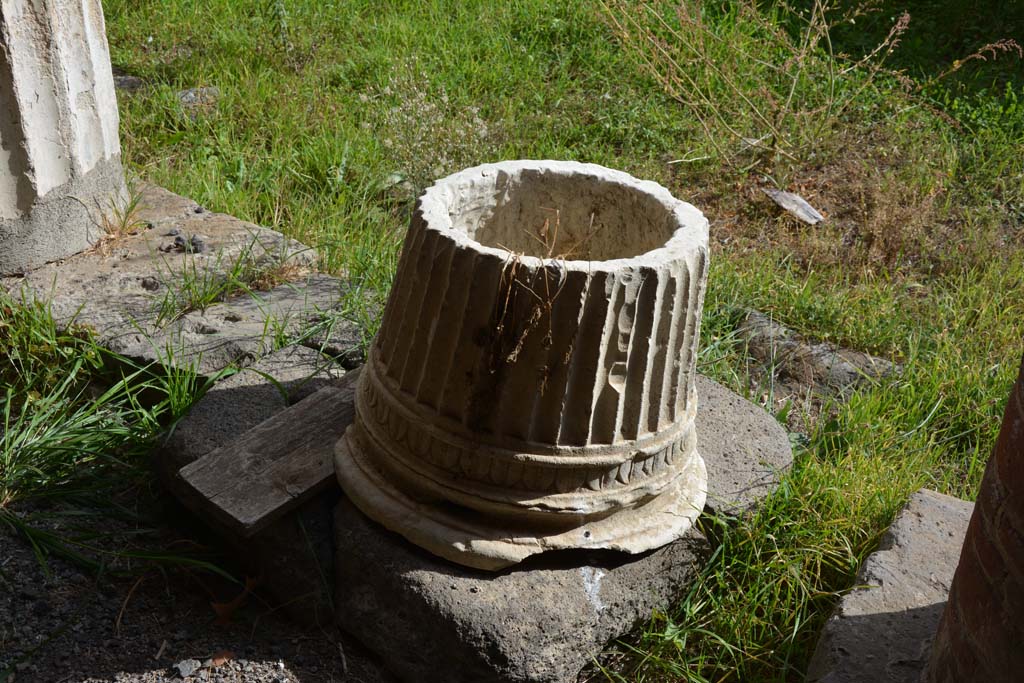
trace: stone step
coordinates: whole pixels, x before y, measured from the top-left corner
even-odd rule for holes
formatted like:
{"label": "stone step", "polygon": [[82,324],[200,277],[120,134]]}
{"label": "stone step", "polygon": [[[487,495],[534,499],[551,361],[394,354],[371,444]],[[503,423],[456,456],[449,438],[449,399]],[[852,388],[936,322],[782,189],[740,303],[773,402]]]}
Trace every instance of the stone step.
{"label": "stone step", "polygon": [[[99,344],[134,361],[191,369],[208,377],[231,365],[249,365],[281,345],[292,340],[345,358],[349,365],[358,362],[361,331],[340,314],[345,282],[338,278],[312,272],[318,256],[314,250],[275,231],[223,214],[208,211],[193,201],[152,185],[143,185],[138,209],[124,233],[100,241],[94,248],[58,262],[46,264],[15,277],[0,277],[0,286],[18,299],[43,303],[60,326],[75,324],[93,331]],[[231,288],[231,297],[215,296],[227,280],[243,286]]]}

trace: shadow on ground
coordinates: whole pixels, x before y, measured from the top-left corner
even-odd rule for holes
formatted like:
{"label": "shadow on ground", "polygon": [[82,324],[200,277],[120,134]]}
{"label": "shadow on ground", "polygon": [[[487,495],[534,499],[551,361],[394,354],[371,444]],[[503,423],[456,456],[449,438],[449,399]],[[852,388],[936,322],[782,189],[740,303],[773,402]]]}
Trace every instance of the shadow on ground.
{"label": "shadow on ground", "polygon": [[[41,562],[26,539],[0,527],[0,683],[54,682],[71,683],[155,683],[165,681],[241,681],[256,683],[298,683],[344,681],[370,683],[386,683],[377,666],[368,663],[360,647],[329,624],[318,628],[302,628],[285,617],[282,610],[258,589],[245,597],[226,619],[220,619],[213,603],[229,605],[243,594],[244,587],[197,567],[153,565],[127,578],[95,575],[57,557]],[[167,526],[187,523],[187,514],[171,506]],[[184,680],[177,665],[196,669]],[[231,567],[237,559],[225,553],[224,565]],[[176,531],[164,529],[168,537],[182,538]],[[165,549],[187,556],[180,546]],[[180,545],[199,545],[192,541],[178,541]]]}
{"label": "shadow on ground", "polygon": [[[963,0],[884,0],[868,4],[861,0],[840,0],[838,6],[845,10],[870,4],[878,9],[857,19],[856,23],[836,28],[832,33],[833,49],[858,58],[870,52],[883,42],[897,19],[906,11],[910,17],[910,23],[897,48],[885,61],[889,67],[906,71],[911,77],[923,82],[940,76],[951,68],[956,60],[963,60],[986,45],[1011,38],[1024,46],[1024,4],[1016,0],[985,0],[978,2]],[[1024,60],[1014,53],[1004,52],[992,59],[990,52],[984,60],[973,60],[946,81],[945,85],[955,92],[974,92],[985,89],[1001,91],[1008,82],[1017,89],[1024,85]],[[812,4],[805,0],[800,5]]]}

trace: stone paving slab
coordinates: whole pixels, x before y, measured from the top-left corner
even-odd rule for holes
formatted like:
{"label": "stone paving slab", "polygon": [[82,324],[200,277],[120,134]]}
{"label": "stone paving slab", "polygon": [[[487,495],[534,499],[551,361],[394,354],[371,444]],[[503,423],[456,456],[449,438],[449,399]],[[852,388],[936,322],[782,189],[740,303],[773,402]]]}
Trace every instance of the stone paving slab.
{"label": "stone paving slab", "polygon": [[[442,561],[371,521],[344,498],[335,510],[337,584],[335,597],[339,623],[385,661],[392,672],[409,682],[506,682],[567,683],[576,681],[578,672],[611,640],[625,634],[657,608],[665,609],[682,596],[710,549],[708,541],[695,529],[674,543],[637,557],[606,551],[561,551],[540,555],[498,574],[474,570]],[[737,514],[752,508],[773,490],[793,459],[787,434],[771,415],[708,378],[698,377],[697,445],[709,472],[708,513]]]}
{"label": "stone paving slab", "polygon": [[808,669],[807,683],[917,683],[927,659],[928,649],[944,608],[974,504],[926,489],[922,489],[914,494],[882,539],[879,550],[869,556],[858,573],[854,589],[844,597],[825,626]]}
{"label": "stone paving slab", "polygon": [[[208,211],[191,200],[150,184],[142,187],[140,209],[134,217],[131,233],[103,240],[92,249],[59,262],[47,264],[16,277],[0,278],[0,285],[16,297],[44,302],[60,325],[75,323],[93,330],[100,344],[133,360],[191,367],[208,376],[231,364],[249,364],[280,345],[284,337],[306,337],[322,346],[325,340],[312,337],[319,323],[330,320],[329,344],[335,355],[358,354],[359,331],[338,314],[344,283],[338,278],[310,273],[317,259],[316,251],[275,231],[223,214]],[[251,291],[194,311],[195,292],[211,292],[230,277],[252,284]],[[286,281],[268,291],[257,291],[261,285]]]}
{"label": "stone paving slab", "polygon": [[[127,322],[118,329],[113,327],[100,336],[100,343],[115,352],[132,359],[193,368],[201,375],[211,375],[231,364],[247,365],[296,338],[325,315],[333,315],[342,294],[339,278],[314,273],[298,281],[280,285],[268,291],[244,294],[223,303],[214,304],[202,311],[191,311],[164,325],[154,324],[142,328],[138,321]],[[358,335],[349,323],[338,322],[339,331],[349,332],[345,338],[353,350],[358,347]]]}

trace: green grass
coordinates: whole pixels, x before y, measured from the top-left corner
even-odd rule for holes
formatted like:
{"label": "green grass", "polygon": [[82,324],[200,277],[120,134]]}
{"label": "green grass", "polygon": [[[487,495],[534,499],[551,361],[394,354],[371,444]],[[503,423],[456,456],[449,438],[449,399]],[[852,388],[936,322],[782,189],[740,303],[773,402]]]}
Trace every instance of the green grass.
{"label": "green grass", "polygon": [[3,427],[0,437],[0,510],[23,498],[50,492],[70,482],[78,471],[117,465],[121,451],[146,440],[157,432],[159,426],[155,413],[141,407],[133,390],[136,373],[127,374],[108,383],[100,379],[105,367],[103,350],[92,343],[86,330],[59,330],[48,312],[42,305],[22,306],[3,295],[0,299],[0,354],[8,360],[1,372],[5,389],[0,399]]}
{"label": "green grass", "polygon": [[[125,542],[125,536],[155,535],[136,526],[154,521],[122,503],[126,490],[153,485],[147,455],[164,429],[184,414],[206,388],[192,372],[157,365],[140,366],[97,345],[86,328],[59,328],[45,305],[24,303],[0,292],[0,374],[0,490],[0,524],[24,538],[35,550],[44,567],[49,556],[58,556],[94,570],[122,572],[133,563],[138,566],[146,562],[189,563],[217,569],[187,556],[157,551],[133,540]],[[112,518],[122,518],[118,533],[107,533]],[[119,536],[119,544],[109,543],[106,536]],[[134,532],[124,529],[136,523]]]}
{"label": "green grass", "polygon": [[[1017,365],[1024,328],[1024,155],[1024,67],[1010,50],[986,60],[965,59],[991,42],[1022,35],[1019,3],[1003,2],[1003,11],[977,13],[972,3],[885,0],[877,12],[847,16],[854,3],[796,2],[792,13],[771,2],[686,2],[681,15],[675,2],[522,0],[512,3],[428,0],[396,2],[111,0],[105,3],[113,62],[148,82],[138,94],[120,94],[124,156],[139,175],[219,210],[274,228],[320,249],[322,270],[347,276],[351,293],[344,312],[372,329],[394,273],[397,252],[414,198],[432,179],[477,163],[507,158],[569,158],[612,166],[662,183],[710,217],[713,255],[702,334],[701,370],[772,410],[781,410],[740,344],[734,327],[749,306],[765,311],[801,333],[902,362],[904,374],[867,386],[807,417],[793,472],[753,518],[711,524],[723,545],[687,598],[630,639],[606,675],[613,680],[800,681],[821,624],[910,492],[923,485],[970,499],[976,491]],[[5,401],[11,444],[37,427],[66,424],[69,437],[94,439],[82,459],[63,463],[67,451],[14,449],[2,477],[12,502],[73,485],[78,475],[115,459],[135,462],[162,420],[132,398],[135,381],[91,384],[103,375],[90,342],[47,326],[45,312],[6,305],[7,329],[47,342],[7,341],[22,354]],[[829,215],[827,223],[810,228],[779,212],[758,190],[773,185],[799,192]],[[224,293],[197,280],[167,310],[204,306]],[[217,87],[221,96],[207,108],[188,112],[175,94],[190,87]],[[79,435],[76,420],[99,420],[105,436]],[[191,400],[188,384],[174,381],[175,409]],[[905,8],[911,20],[879,52]]]}

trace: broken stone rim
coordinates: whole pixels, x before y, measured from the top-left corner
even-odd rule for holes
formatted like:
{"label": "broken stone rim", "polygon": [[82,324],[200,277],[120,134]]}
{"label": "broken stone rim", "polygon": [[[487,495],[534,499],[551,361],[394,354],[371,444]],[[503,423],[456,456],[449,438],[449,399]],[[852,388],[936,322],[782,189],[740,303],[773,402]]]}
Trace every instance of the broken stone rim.
{"label": "broken stone rim", "polygon": [[[595,164],[568,161],[518,160],[476,166],[440,179],[426,189],[417,202],[417,213],[421,214],[426,227],[442,234],[458,247],[470,246],[482,253],[506,260],[515,258],[528,268],[540,268],[556,262],[568,271],[591,273],[599,272],[610,273],[626,268],[642,266],[652,268],[667,266],[680,257],[702,245],[707,249],[709,224],[702,212],[692,205],[676,198],[663,186],[655,182],[639,179],[627,173]],[[641,193],[657,201],[666,213],[680,226],[663,245],[632,256],[601,260],[573,259],[556,257],[541,257],[483,244],[455,227],[453,219],[449,212],[450,190],[463,185],[465,181],[477,175],[515,174],[524,171],[549,171],[553,169],[563,170],[586,177],[598,176],[626,190]]]}
{"label": "broken stone rim", "polygon": [[[706,496],[707,471],[703,460],[695,450],[691,463],[660,495],[652,498],[646,505],[627,509],[587,522],[579,515],[579,525],[562,530],[546,531],[542,529],[485,522],[451,510],[423,504],[406,494],[371,464],[359,462],[358,450],[350,447],[347,433],[336,445],[336,471],[350,483],[345,488],[346,496],[364,513],[418,546],[438,556],[472,568],[493,571],[509,568],[533,555],[550,550],[581,549],[612,550],[635,554],[658,548],[678,539],[691,528],[703,509]],[[621,528],[626,521],[637,522],[631,531],[623,533]],[[383,519],[379,515],[382,511],[388,514]]]}
{"label": "broken stone rim", "polygon": [[[603,548],[639,553],[664,545],[688,531],[704,506],[707,472],[695,445],[695,359],[707,266],[707,222],[701,213],[657,184],[591,164],[544,161],[520,161],[478,166],[437,181],[417,202],[394,285],[357,394],[356,420],[336,445],[336,472],[345,492],[367,515],[437,555],[478,569],[501,569],[546,549]],[[545,304],[508,305],[508,295],[547,280],[556,262],[562,283]],[[585,247],[592,260],[534,256],[537,246],[522,236],[539,241],[550,256],[557,246]],[[549,240],[547,217],[564,211],[568,227]],[[523,249],[493,247],[474,237],[481,233],[496,244],[519,242]],[[501,345],[517,337],[520,345],[507,359]],[[625,245],[640,243],[639,254],[618,257]],[[543,340],[526,319],[548,323]],[[549,397],[538,389],[538,370],[544,372]]]}

